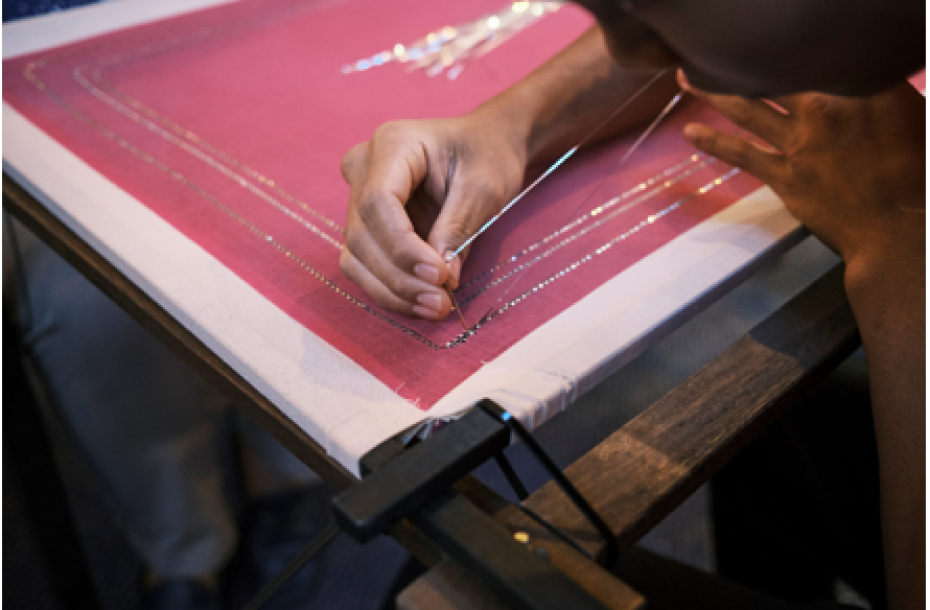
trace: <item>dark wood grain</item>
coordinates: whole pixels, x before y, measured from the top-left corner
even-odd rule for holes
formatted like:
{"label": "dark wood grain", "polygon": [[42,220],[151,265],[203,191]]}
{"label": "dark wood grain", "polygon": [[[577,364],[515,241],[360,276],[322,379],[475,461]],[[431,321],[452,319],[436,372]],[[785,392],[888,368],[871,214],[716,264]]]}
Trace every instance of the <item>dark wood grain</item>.
{"label": "dark wood grain", "polygon": [[[859,343],[855,323],[843,291],[841,268],[836,268],[686,381],[570,467],[566,473],[607,520],[621,545],[629,545],[646,533],[750,441],[806,388],[848,355]],[[4,207],[229,398],[337,490],[356,482],[355,476],[325,454],[324,450],[211,350],[4,173]],[[526,531],[531,543],[547,551],[555,565],[610,608],[639,608],[643,601],[635,592],[521,512],[468,479],[459,488],[511,532]],[[410,608],[494,608],[494,597],[448,559],[405,592],[401,600]],[[526,505],[576,538],[590,553],[599,554],[603,546],[594,530],[551,483],[533,495]],[[441,560],[434,546],[407,522],[400,523],[391,533],[429,565]],[[438,600],[447,598],[452,605],[442,605]]]}
{"label": "dark wood grain", "polygon": [[[397,601],[398,607],[407,610],[446,610],[470,608],[479,608],[483,610],[498,610],[509,606],[482,581],[451,559],[447,558],[402,592]],[[568,544],[547,533],[531,537],[527,543],[531,550],[544,552],[553,566],[558,569],[606,607],[615,610],[638,610],[644,606],[644,600],[638,593]],[[472,477],[466,477],[455,486],[457,491],[490,516],[511,535],[537,527],[536,522],[514,506]]]}
{"label": "dark wood grain", "polygon": [[219,357],[137,286],[43,206],[29,193],[4,173],[3,178],[3,208],[13,215],[144,327],[179,356],[234,404],[243,410],[328,483],[340,490],[358,480],[348,470],[327,455],[324,449]]}
{"label": "dark wood grain", "polygon": [[[692,376],[568,468],[566,474],[607,521],[622,547],[632,544],[650,530],[752,440],[808,387],[826,374],[860,345],[856,324],[843,289],[843,267],[837,266]],[[578,539],[592,552],[601,553],[603,545],[597,534],[552,482],[528,498],[527,506]]]}
{"label": "dark wood grain", "polygon": [[470,609],[493,610],[507,610],[507,604],[492,591],[484,586],[479,579],[450,559],[445,559],[400,593],[396,601],[397,610],[459,610]]}
{"label": "dark wood grain", "polygon": [[[656,525],[781,414],[808,387],[820,379],[860,345],[857,327],[843,290],[843,267],[837,266],[720,355],[568,468],[565,473],[604,517],[622,546],[629,546]],[[403,592],[398,601],[405,610],[447,609],[496,609],[500,607],[482,585],[456,565],[445,565],[429,572]],[[548,549],[561,570],[575,579],[580,578],[572,565],[576,556],[584,566],[585,558],[514,507],[475,486],[473,481],[465,480],[458,488],[509,530],[526,532],[532,542]],[[573,536],[590,554],[601,555],[604,544],[594,529],[551,482],[532,495],[525,504],[543,518]]]}

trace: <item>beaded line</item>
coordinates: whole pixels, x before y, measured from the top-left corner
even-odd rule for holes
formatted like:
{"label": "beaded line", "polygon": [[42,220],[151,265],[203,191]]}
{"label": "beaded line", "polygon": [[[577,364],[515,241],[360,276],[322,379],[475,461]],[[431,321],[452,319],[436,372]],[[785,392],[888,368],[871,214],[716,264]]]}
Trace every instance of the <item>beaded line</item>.
{"label": "beaded line", "polygon": [[[592,218],[608,210],[630,196],[648,188],[663,178],[669,177],[690,163],[695,162],[705,155],[701,153],[693,155],[583,215],[523,250],[486,270],[461,287],[464,289]],[[713,163],[715,159],[711,158],[650,192],[576,234],[562,241],[554,247],[460,300],[459,306],[463,306],[517,273],[526,269],[565,246],[659,193]],[[207,163],[242,186],[248,188],[246,181],[187,143],[168,133],[163,129],[128,108],[88,81],[83,74],[83,67],[74,70],[74,78],[90,92],[109,105]],[[263,197],[266,201],[334,246],[341,249],[342,244],[337,242],[290,210],[269,197]],[[191,133],[129,97],[128,104],[147,110],[163,123],[184,134]],[[260,196],[265,195],[259,189],[251,188],[252,193]],[[214,149],[219,154],[230,158],[221,151]],[[298,261],[301,266],[307,266],[303,261]],[[397,326],[403,330],[407,327]]]}
{"label": "beaded line", "polygon": [[329,235],[321,229],[275,199],[238,174],[228,168],[194,146],[185,141],[178,138],[165,129],[135,112],[105,93],[84,77],[81,66],[72,70],[72,77],[90,93],[115,110],[197,158],[294,220],[337,249],[342,250],[342,243]]}
{"label": "beaded line", "polygon": [[562,2],[530,2],[526,0],[518,0],[502,9],[455,27],[445,26],[408,45],[397,43],[391,48],[343,66],[340,72],[347,74],[361,72],[395,63],[408,64],[408,71],[423,69],[428,77],[435,77],[445,71],[448,79],[453,80],[461,74],[469,60],[483,56],[525,28],[534,23],[546,13],[559,11]]}
{"label": "beaded line", "polygon": [[[122,92],[119,88],[101,77],[101,70],[97,69],[92,73],[96,83],[107,82],[113,91],[123,98],[124,102],[136,109],[142,111],[176,133],[203,145],[214,153],[249,173],[258,180],[264,183],[264,177],[250,168],[243,166],[229,155],[204,141],[195,134],[183,128]],[[275,201],[253,186],[246,184],[243,180],[217,164],[210,162],[207,155],[203,154],[176,138],[168,138],[170,142],[193,154],[242,186],[247,188],[334,246],[341,248],[342,244],[332,239],[317,228]],[[478,275],[462,287],[463,289],[492,274],[501,268],[584,222],[592,216],[605,211],[626,197],[634,193],[635,188],[622,195],[619,199],[615,198],[606,204],[585,215],[521,252],[514,255]],[[140,123],[141,116],[125,107],[119,107],[119,102],[94,85],[89,84],[83,74],[83,70],[91,64],[87,64],[75,69],[75,79],[90,92],[133,120]],[[186,42],[184,38],[177,37],[162,45],[149,45],[128,53],[137,57],[161,50],[166,47],[176,47]],[[331,226],[341,231],[337,225],[302,202],[281,189],[275,189],[280,191],[291,201],[296,203]],[[123,54],[118,55],[95,62],[97,66],[112,66],[124,61]],[[686,164],[687,160],[662,172],[662,176],[668,176]],[[469,300],[488,290],[501,281],[499,280],[472,295]],[[643,190],[654,183],[657,177],[653,177],[638,187]],[[211,28],[199,34],[198,38],[206,38],[215,33]],[[523,269],[547,256],[550,252],[521,267]],[[694,155],[689,159],[696,162],[700,155]],[[146,127],[155,131],[147,120]],[[274,182],[270,181],[270,186],[274,188]],[[641,197],[638,203],[646,199]],[[672,185],[667,182],[666,187]],[[511,277],[512,273],[504,277]],[[662,189],[657,189],[654,194]]]}
{"label": "beaded line", "polygon": [[[122,51],[108,57],[81,66],[77,70],[83,70],[93,64],[97,66],[113,66],[142,57],[176,49],[197,42],[201,42],[217,36],[226,35],[239,31],[255,29],[259,25],[267,25],[273,22],[340,4],[344,0],[318,0],[311,6],[303,6],[263,13],[263,19],[233,22],[224,27],[208,26],[182,36],[178,35],[128,51]],[[297,205],[340,234],[344,231],[340,225],[278,186],[275,181],[248,167],[200,139],[196,134],[191,133],[192,139],[198,141],[229,162],[262,183],[270,187],[291,202]]]}
{"label": "beaded line", "polygon": [[197,184],[163,162],[155,158],[72,106],[44,82],[35,75],[35,70],[46,65],[45,59],[28,64],[23,73],[30,82],[73,116],[102,135],[189,188],[222,211],[248,230],[259,237],[261,241],[275,248],[315,278],[338,294],[382,321],[398,329],[434,350],[454,347],[464,342],[473,332],[462,334],[443,344],[437,343],[417,332],[395,321],[353,296],[260,228],[237,213]]}
{"label": "beaded line", "polygon": [[[607,211],[628,198],[673,175],[684,167],[706,156],[704,153],[698,153],[651,177],[645,181],[621,194],[612,198],[602,205],[592,209],[541,239],[520,251],[507,257],[501,261],[461,285],[460,290],[464,290],[524,256],[532,252],[589,220]],[[687,171],[671,180],[667,180],[661,187],[652,190],[645,196],[637,199],[622,207],[620,211],[625,212],[658,194],[663,190],[676,184],[716,161],[713,157],[698,166]],[[618,214],[612,214],[609,218],[614,218]]]}
{"label": "beaded line", "polygon": [[[603,225],[614,217],[626,211],[626,209],[621,208],[610,215],[560,242],[551,248],[504,274],[477,291],[460,299],[458,304],[462,306],[472,301],[492,288],[518,273],[519,273],[556,252],[591,231]],[[682,203],[707,192],[708,189],[706,185],[675,203],[675,209]],[[665,216],[667,212],[648,216],[643,222],[652,223],[659,218]],[[722,183],[721,178],[726,181],[732,174],[725,174],[725,178],[721,177],[709,183],[710,189]],[[630,207],[635,206],[638,202],[630,203]]]}
{"label": "beaded line", "polygon": [[395,321],[353,296],[265,232],[217,199],[197,184],[163,162],[158,160],[68,104],[61,96],[35,75],[36,69],[46,66],[46,60],[40,60],[27,65],[23,73],[30,82],[76,118],[120,146],[191,189],[255,235],[293,261],[305,271],[339,295],[389,325],[434,350],[449,349],[463,344],[482,327],[537,292],[611,248],[618,243],[680,207],[685,202],[707,192],[738,172],[736,168],[643,221],[547,279],[500,307],[490,311],[473,326],[446,343],[437,343],[418,332]]}
{"label": "beaded line", "polygon": [[[91,78],[99,88],[109,87],[109,93],[121,99],[122,103],[129,105],[135,110],[144,114],[150,119],[159,123],[167,129],[208,151],[265,186],[270,188],[291,203],[296,205],[338,233],[342,233],[344,229],[337,223],[312,207],[280,186],[276,181],[269,177],[241,162],[224,151],[211,144],[192,131],[188,130],[128,95],[114,84],[101,75],[101,70],[97,69],[91,73]],[[85,65],[79,69],[83,70],[89,66]]]}
{"label": "beaded line", "polygon": [[[511,277],[523,271],[594,230],[604,225],[610,221],[648,199],[664,189],[660,188],[637,199],[564,239],[547,250],[510,270],[510,271],[490,282],[475,292],[460,299],[460,305],[466,304]],[[688,175],[693,174],[714,161],[711,160],[692,170]]]}
{"label": "beaded line", "polygon": [[684,203],[706,193],[740,172],[739,168],[734,168],[692,193],[644,220],[622,234],[615,237],[595,250],[573,263],[567,266],[557,273],[542,281],[517,297],[485,315],[475,329],[495,318],[559,279],[609,250],[615,245],[652,224],[658,219],[667,215],[681,207]]}
{"label": "beaded line", "polygon": [[[640,184],[627,192],[594,209],[536,243],[486,270],[461,287],[460,290],[465,289],[514,261],[612,207],[624,199],[654,184],[660,179],[675,173],[690,162],[695,162],[705,154],[696,154]],[[75,69],[75,79],[91,93],[133,120],[160,134],[171,142],[194,155],[246,188],[250,188],[243,180],[202,153],[182,140],[165,134],[163,129],[154,129],[150,121],[143,118],[136,112],[127,108],[98,87],[88,82],[83,73],[87,65]],[[239,164],[227,154],[203,141],[196,135],[164,117],[122,92],[109,82],[112,89],[123,97],[124,102],[148,114],[170,129],[183,136],[187,136],[211,149],[216,154],[230,160],[234,164]],[[342,244],[332,239],[279,203],[264,195],[259,189],[253,187],[249,189],[281,211],[335,246],[341,248]],[[478,292],[466,297],[462,304],[467,303],[514,274],[511,273],[488,285]],[[657,189],[650,193],[651,196],[693,174],[697,170],[693,170],[672,181],[666,182],[663,188]],[[550,251],[515,270],[522,270],[552,253]],[[308,210],[332,225],[336,224],[309,208]],[[649,198],[645,197],[625,207],[624,211]],[[106,63],[113,65],[121,60],[114,60],[97,62],[97,66]],[[246,167],[260,182],[263,178],[261,175]],[[97,69],[95,81],[99,83],[103,79]],[[712,161],[703,163],[700,168],[706,167]],[[578,234],[580,238],[587,231]],[[617,216],[613,214],[607,220]],[[144,54],[141,49],[137,54]],[[298,199],[297,204],[303,204]],[[596,227],[605,224],[601,222]]]}

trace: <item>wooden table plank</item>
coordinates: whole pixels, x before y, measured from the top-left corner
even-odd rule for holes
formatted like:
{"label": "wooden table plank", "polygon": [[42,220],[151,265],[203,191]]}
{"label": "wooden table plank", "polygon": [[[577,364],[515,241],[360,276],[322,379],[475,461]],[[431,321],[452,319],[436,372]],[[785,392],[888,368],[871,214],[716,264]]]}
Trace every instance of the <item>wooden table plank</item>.
{"label": "wooden table plank", "polygon": [[[484,610],[498,610],[509,606],[480,579],[451,559],[446,558],[402,593],[397,600],[398,607],[408,610],[450,610],[462,608],[480,608]],[[531,550],[545,555],[554,567],[558,569],[611,610],[637,610],[644,607],[644,600],[638,593],[616,578],[608,571],[558,538],[550,537],[530,538],[526,543]],[[523,533],[537,525],[531,518],[470,475],[456,485],[456,490],[490,516],[510,534]]]}
{"label": "wooden table plank", "polygon": [[358,480],[348,470],[327,455],[325,450],[242,377],[114,266],[92,248],[5,173],[3,177],[3,208],[13,215],[158,339],[164,343],[233,403],[244,411],[324,480],[338,489],[343,489]]}
{"label": "wooden table plank", "polygon": [[400,593],[396,601],[397,610],[459,610],[469,608],[480,608],[484,610],[507,610],[507,604],[492,591],[485,587],[477,577],[473,575],[450,559],[445,559]]}
{"label": "wooden table plank", "polygon": [[[843,266],[837,266],[668,394],[569,467],[565,473],[607,521],[622,547],[631,545],[664,518],[784,411],[804,390],[824,376],[860,345],[858,330],[843,288]],[[441,570],[433,570],[405,590],[398,599],[405,610],[423,610],[435,608],[496,609],[495,601],[472,576],[462,575],[460,567],[443,565]],[[600,556],[605,545],[594,529],[551,481],[528,499],[525,505],[576,539],[588,552]],[[515,507],[502,506],[498,500],[482,501],[483,492],[468,491],[474,485],[467,481],[459,485],[465,493],[512,531],[522,530],[539,546],[566,545]],[[560,558],[560,568],[573,575],[571,565]],[[450,600],[446,606],[439,601],[445,595]]]}
{"label": "wooden table plank", "polygon": [[[606,520],[622,547],[632,544],[652,528],[749,443],[804,391],[836,366],[860,345],[858,330],[843,287],[843,267],[839,264],[708,364],[568,468],[566,474]],[[597,533],[566,499],[552,481],[528,499],[527,506],[576,537],[592,552],[601,553],[603,545]]]}

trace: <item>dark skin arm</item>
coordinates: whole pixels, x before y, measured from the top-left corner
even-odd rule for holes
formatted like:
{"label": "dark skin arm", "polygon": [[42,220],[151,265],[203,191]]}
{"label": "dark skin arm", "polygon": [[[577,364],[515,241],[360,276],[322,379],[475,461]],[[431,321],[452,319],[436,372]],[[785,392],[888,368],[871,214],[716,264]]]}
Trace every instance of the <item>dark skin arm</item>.
{"label": "dark skin arm", "polygon": [[924,608],[925,591],[925,271],[925,99],[906,82],[886,92],[864,98],[844,98],[806,93],[775,100],[790,113],[782,114],[764,102],[688,89],[738,124],[771,144],[777,152],[699,125],[688,125],[684,135],[698,148],[749,171],[770,185],[800,221],[843,258],[846,265],[845,287],[860,329],[868,364],[879,455],[884,549],[890,608],[898,609]]}
{"label": "dark skin arm", "polygon": [[[691,90],[741,126],[771,144],[775,151],[694,124],[684,134],[696,147],[740,167],[771,185],[796,217],[845,260],[847,292],[859,325],[868,360],[881,469],[882,511],[890,605],[896,610],[923,607],[924,591],[925,357],[924,98],[904,83],[884,93],[860,98],[844,98],[805,93],[775,99],[788,113],[780,113],[763,101]],[[354,147],[343,160],[343,173],[352,190],[342,263],[343,272],[384,306],[404,314],[440,320],[450,313],[449,299],[439,288],[445,281],[455,286],[462,263],[456,258],[447,268],[441,254],[461,243],[518,191],[526,167],[564,153],[653,75],[649,73],[625,73],[612,66],[599,29],[594,29],[522,82],[460,119],[392,123],[378,129],[370,141]],[[653,118],[675,90],[674,83],[665,81],[606,130],[621,131]]]}

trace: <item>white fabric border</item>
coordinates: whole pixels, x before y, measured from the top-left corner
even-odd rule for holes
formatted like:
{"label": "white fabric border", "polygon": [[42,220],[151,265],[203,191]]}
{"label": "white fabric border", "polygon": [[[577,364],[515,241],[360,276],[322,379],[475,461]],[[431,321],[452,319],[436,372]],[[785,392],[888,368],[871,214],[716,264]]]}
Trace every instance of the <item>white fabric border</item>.
{"label": "white fabric border", "polygon": [[[378,443],[422,421],[427,415],[400,397],[360,366],[286,315],[213,257],[4,103],[3,108],[3,169],[68,226],[194,334],[350,471],[358,475],[358,459]],[[4,25],[3,59],[80,40],[121,27],[139,24],[220,3],[215,0],[171,0],[154,3],[137,0],[94,5]]]}
{"label": "white fabric border", "polygon": [[[292,319],[188,238],[3,103],[4,170],[68,226],[180,322],[346,467],[358,475],[358,457],[386,438],[418,423],[427,415],[400,397],[354,362]],[[367,425],[351,427],[351,438],[344,438],[343,424],[361,418]]]}
{"label": "white fabric border", "polygon": [[[290,318],[189,239],[3,103],[4,170],[208,346],[349,470],[358,474],[358,459],[381,441],[423,421],[428,415],[405,401],[353,361]],[[538,426],[745,277],[759,265],[800,240],[804,233],[770,190],[761,189],[647,257],[535,331],[462,383],[430,409],[429,418],[454,418],[483,397],[494,398],[532,428]],[[4,25],[3,58],[80,40],[100,33],[220,3],[226,0],[173,0],[151,3],[140,0],[122,0]]]}
{"label": "white fabric border", "polygon": [[[462,411],[462,404],[474,404],[486,396],[498,402],[532,429],[543,423],[688,319],[744,280],[760,266],[801,241],[808,234],[786,210],[778,197],[767,187],[759,189],[674,240],[621,273],[520,341],[448,394],[429,411],[433,418],[452,418]],[[531,301],[520,307],[532,307]]]}

